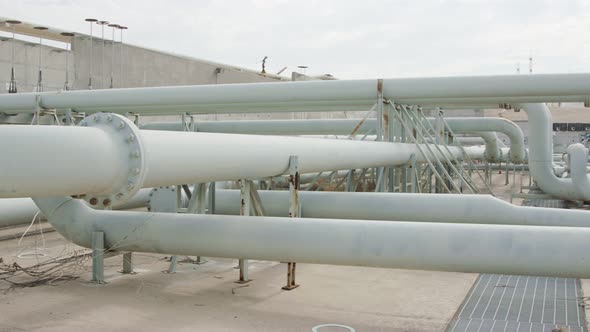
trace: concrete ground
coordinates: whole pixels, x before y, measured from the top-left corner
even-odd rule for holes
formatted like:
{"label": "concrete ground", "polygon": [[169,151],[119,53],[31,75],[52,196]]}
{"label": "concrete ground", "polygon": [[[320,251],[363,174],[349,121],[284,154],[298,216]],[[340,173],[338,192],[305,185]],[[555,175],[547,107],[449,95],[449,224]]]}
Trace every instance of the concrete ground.
{"label": "concrete ground", "polygon": [[[90,263],[88,259],[81,261],[79,266],[63,273],[80,276],[77,280],[33,287],[6,290],[0,296],[0,331],[157,331],[162,330],[185,331],[311,331],[313,326],[329,323],[347,325],[359,331],[440,331],[444,329],[462,302],[477,275],[470,274],[297,264],[297,282],[302,286],[292,291],[281,290],[286,281],[286,265],[278,263],[251,261],[250,283],[242,285],[234,282],[238,276],[236,260],[208,258],[208,262],[202,265],[187,263],[179,264],[176,274],[165,274],[168,264],[165,255],[135,254],[137,275],[124,275],[120,273],[122,256],[109,257],[105,262],[106,285],[90,284]],[[23,265],[33,265],[37,261],[72,253],[78,249],[56,233],[45,234],[45,247],[39,236],[26,237],[21,245],[14,240],[0,242],[0,251],[5,263],[15,261]],[[341,328],[322,328],[319,332],[346,331]],[[9,285],[0,283],[0,287],[6,289]]]}
{"label": "concrete ground", "polygon": [[[359,331],[443,331],[454,316],[476,279],[476,274],[433,272],[301,264],[297,264],[297,281],[301,286],[291,291],[281,290],[286,281],[286,265],[281,263],[250,261],[250,284],[237,284],[236,260],[207,258],[208,262],[202,265],[181,262],[175,274],[162,273],[168,268],[168,258],[162,255],[134,254],[137,275],[121,275],[122,256],[109,257],[105,262],[105,278],[109,284],[99,285],[89,283],[91,266],[88,255],[78,259],[65,270],[52,275],[59,277],[77,276],[77,279],[63,282],[58,279],[34,287],[10,288],[10,283],[0,280],[0,331],[289,331],[311,331],[314,326],[331,323],[349,326]],[[0,241],[0,256],[6,266],[16,262],[23,266],[30,266],[52,258],[89,252],[70,243],[55,232],[25,237],[19,245],[19,238]],[[503,186],[504,175],[494,174],[494,192],[501,198],[509,200],[510,186]],[[347,331],[342,328],[321,328],[318,332]],[[590,282],[583,281],[584,289],[590,295]],[[5,275],[0,270],[0,279]],[[14,231],[21,234],[24,229]],[[8,235],[0,234],[4,240]],[[23,277],[10,280],[20,281]]]}

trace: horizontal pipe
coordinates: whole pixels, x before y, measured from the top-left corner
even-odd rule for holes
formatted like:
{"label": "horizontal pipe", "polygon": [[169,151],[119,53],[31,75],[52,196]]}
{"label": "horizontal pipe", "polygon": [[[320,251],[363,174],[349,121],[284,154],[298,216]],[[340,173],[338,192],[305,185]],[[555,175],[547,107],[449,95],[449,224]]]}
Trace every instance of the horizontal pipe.
{"label": "horizontal pipe", "polygon": [[[494,197],[487,195],[384,193],[317,192],[299,191],[299,199],[301,206],[301,218],[356,219],[375,220],[456,223],[497,224],[512,225],[590,227],[590,212],[579,210],[572,210],[516,206]],[[258,192],[267,215],[275,217],[288,216],[289,204],[289,193],[285,191],[267,191],[259,190]],[[240,190],[219,190],[215,191],[215,214],[239,215],[240,203]]]}
{"label": "horizontal pipe", "polygon": [[[358,135],[368,134],[376,130],[376,119],[307,119],[305,120],[243,120],[233,121],[229,120],[219,121],[196,121],[192,129],[196,132],[222,133],[243,134],[270,135],[350,135],[354,132]],[[153,122],[142,124],[140,128],[150,130],[183,131],[185,130],[180,121],[175,122]]]}
{"label": "horizontal pipe", "polygon": [[300,82],[212,85],[93,90],[58,92],[7,94],[0,96],[0,111],[8,113],[33,113],[37,106],[50,109],[72,109],[89,112],[103,111],[124,113],[132,109],[145,113],[179,113],[179,107],[184,107],[184,111],[191,110],[204,113],[219,112],[214,106],[222,106],[221,110],[232,111],[228,106],[233,105],[237,112],[241,106],[243,112],[250,110],[262,111],[265,107],[275,111],[291,111],[290,106],[298,106],[304,109],[315,110],[318,106],[343,105],[369,106],[376,101],[381,88],[384,97],[403,104],[420,104],[454,102],[464,100],[476,103],[498,104],[516,102],[523,103],[541,100],[546,102],[561,101],[585,101],[590,92],[590,74],[541,74],[529,75],[417,78],[384,79],[380,83],[377,79],[359,80],[310,81]]}
{"label": "horizontal pipe", "polygon": [[[5,199],[0,199],[0,228],[32,223],[34,217],[40,210],[31,198],[7,198]],[[122,204],[115,205],[112,209],[119,210],[126,210],[142,208],[146,207],[149,199],[151,188],[142,189],[130,199]],[[46,219],[44,215],[40,214],[40,219]]]}
{"label": "horizontal pipe", "polygon": [[[243,179],[256,179],[285,174],[288,170],[289,156],[299,156],[299,172],[304,173],[334,170],[391,166],[407,164],[414,154],[418,163],[426,160],[415,144],[315,139],[292,137],[274,137],[262,136],[137,130],[128,119],[112,114],[96,114],[86,118],[81,124],[87,127],[53,126],[27,126],[5,125],[0,128],[0,141],[20,143],[0,145],[0,153],[8,162],[0,164],[0,197],[48,197],[56,195],[87,194],[86,198],[94,205],[105,205],[114,204],[132,196],[140,187],[154,187],[180,184]],[[440,152],[433,149],[434,155],[451,154],[456,158],[462,159],[463,151],[457,147],[450,147],[449,151]],[[464,150],[474,159],[479,159],[483,151],[476,147],[469,147]],[[434,157],[423,144],[421,148],[429,158]]]}
{"label": "horizontal pipe", "polygon": [[[310,119],[308,120],[252,120],[230,121],[199,121],[194,123],[191,129],[196,132],[246,134],[269,135],[349,135],[353,134],[362,135],[374,132],[376,127],[376,119]],[[511,150],[510,157],[513,162],[522,162],[525,158],[524,136],[521,129],[512,121],[502,118],[493,118],[489,117],[481,118],[457,117],[444,118],[451,130],[457,133],[467,133],[472,132],[476,134],[482,132],[502,132],[511,139]],[[151,130],[184,131],[184,126],[179,122],[157,122],[143,124],[140,128]],[[497,137],[492,141],[487,137],[491,134],[479,134],[486,135],[487,154],[493,162],[500,159]],[[431,118],[431,123],[436,120]]]}
{"label": "horizontal pipe", "polygon": [[123,161],[117,156],[118,146],[116,141],[105,132],[97,128],[68,127],[52,126],[34,126],[2,125],[0,129],[0,140],[5,143],[0,146],[0,153],[5,161],[0,164],[0,197],[6,198],[13,197],[52,196],[58,193],[68,195],[83,194],[88,192],[101,193],[109,190],[114,182],[119,181],[126,176]]}
{"label": "horizontal pipe", "polygon": [[426,223],[293,218],[259,217],[106,211],[92,210],[82,202],[69,198],[34,199],[40,209],[49,217],[49,222],[67,239],[84,247],[91,247],[92,232],[104,232],[105,247],[111,250],[250,259],[325,264],[481,273],[493,273],[584,278],[590,277],[590,268],[587,263],[590,259],[590,229],[586,228]]}
{"label": "horizontal pipe", "polygon": [[500,132],[509,137],[511,143],[510,146],[510,160],[517,163],[522,162],[526,159],[526,152],[524,140],[524,135],[521,128],[513,122],[504,118],[492,117],[476,118],[462,117],[458,118],[451,117],[444,119],[453,132],[462,133],[469,132],[473,133],[484,132]]}

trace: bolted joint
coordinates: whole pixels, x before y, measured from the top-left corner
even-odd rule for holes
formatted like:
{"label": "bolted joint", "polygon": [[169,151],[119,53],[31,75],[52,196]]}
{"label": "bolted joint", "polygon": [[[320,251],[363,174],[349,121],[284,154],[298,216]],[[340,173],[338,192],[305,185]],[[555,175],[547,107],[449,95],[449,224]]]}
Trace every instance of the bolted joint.
{"label": "bolted joint", "polygon": [[[112,140],[114,148],[113,154],[118,157],[122,167],[122,171],[112,184],[108,191],[89,194],[84,197],[92,206],[99,207],[108,207],[114,204],[121,204],[131,197],[142,188],[147,172],[145,152],[139,129],[128,119],[121,115],[108,113],[97,113],[88,116],[79,124],[82,126],[93,127],[103,130]],[[111,165],[105,165],[106,168]]]}

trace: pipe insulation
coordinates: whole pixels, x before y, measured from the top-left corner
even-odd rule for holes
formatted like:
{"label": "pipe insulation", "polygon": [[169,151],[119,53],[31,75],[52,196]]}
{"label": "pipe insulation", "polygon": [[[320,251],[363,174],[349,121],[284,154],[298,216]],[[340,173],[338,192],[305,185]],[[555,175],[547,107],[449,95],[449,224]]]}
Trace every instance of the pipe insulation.
{"label": "pipe insulation", "polygon": [[320,219],[205,215],[93,210],[80,201],[70,198],[34,199],[56,230],[72,242],[87,248],[91,247],[92,233],[99,231],[104,233],[105,248],[109,250],[249,259],[324,264],[464,272],[590,278],[590,268],[587,263],[590,259],[590,229],[566,227],[483,225]]}
{"label": "pipe insulation", "polygon": [[[488,195],[438,194],[384,193],[323,192],[300,191],[298,195],[301,206],[301,218],[353,219],[448,223],[466,223],[546,226],[590,227],[590,212],[579,210],[573,210],[517,206]],[[258,193],[267,216],[277,217],[288,216],[289,206],[289,191],[269,191],[259,190]],[[215,193],[215,214],[240,215],[240,190],[223,190],[217,189]]]}
{"label": "pipe insulation", "polygon": [[256,112],[272,111],[277,112],[342,110],[342,106],[350,108],[369,107],[377,101],[380,91],[387,98],[401,104],[424,105],[466,104],[481,105],[497,105],[505,103],[557,102],[586,101],[590,93],[590,74],[540,74],[535,75],[478,76],[462,77],[412,78],[318,81],[242,84],[232,84],[90,90],[11,94],[0,95],[0,111],[8,114],[19,113],[33,113],[38,107],[61,110],[72,109],[83,112],[116,112],[123,114],[130,111],[145,114],[165,114],[187,112],[199,113]]}
{"label": "pipe insulation", "polygon": [[[454,158],[462,159],[463,151],[457,147],[450,147],[448,151],[431,148],[431,154],[426,146],[402,143],[374,142],[243,135],[138,130],[131,121],[119,115],[98,113],[88,117],[81,123],[82,127],[50,126],[23,126],[5,125],[0,128],[0,140],[20,143],[0,145],[0,153],[8,161],[0,166],[0,197],[49,197],[57,195],[82,195],[92,205],[107,206],[124,201],[135,194],[141,187],[156,187],[179,184],[245,179],[255,179],[286,174],[290,156],[299,156],[299,172],[306,173],[334,170],[366,168],[408,164],[413,154],[418,162],[426,162],[425,156],[431,158],[445,154],[452,154]],[[476,147],[468,147],[464,150],[474,159],[480,158],[483,149]]]}

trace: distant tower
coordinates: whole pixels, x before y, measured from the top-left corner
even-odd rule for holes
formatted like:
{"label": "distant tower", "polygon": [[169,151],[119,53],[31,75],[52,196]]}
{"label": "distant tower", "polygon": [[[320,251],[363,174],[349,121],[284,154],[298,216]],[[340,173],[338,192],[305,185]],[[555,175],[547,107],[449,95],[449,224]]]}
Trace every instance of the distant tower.
{"label": "distant tower", "polygon": [[533,72],[533,59],[532,55],[530,56],[529,57],[529,74],[532,74]]}
{"label": "distant tower", "polygon": [[520,74],[521,70],[520,69],[520,63],[517,63],[516,73],[519,74]]}

